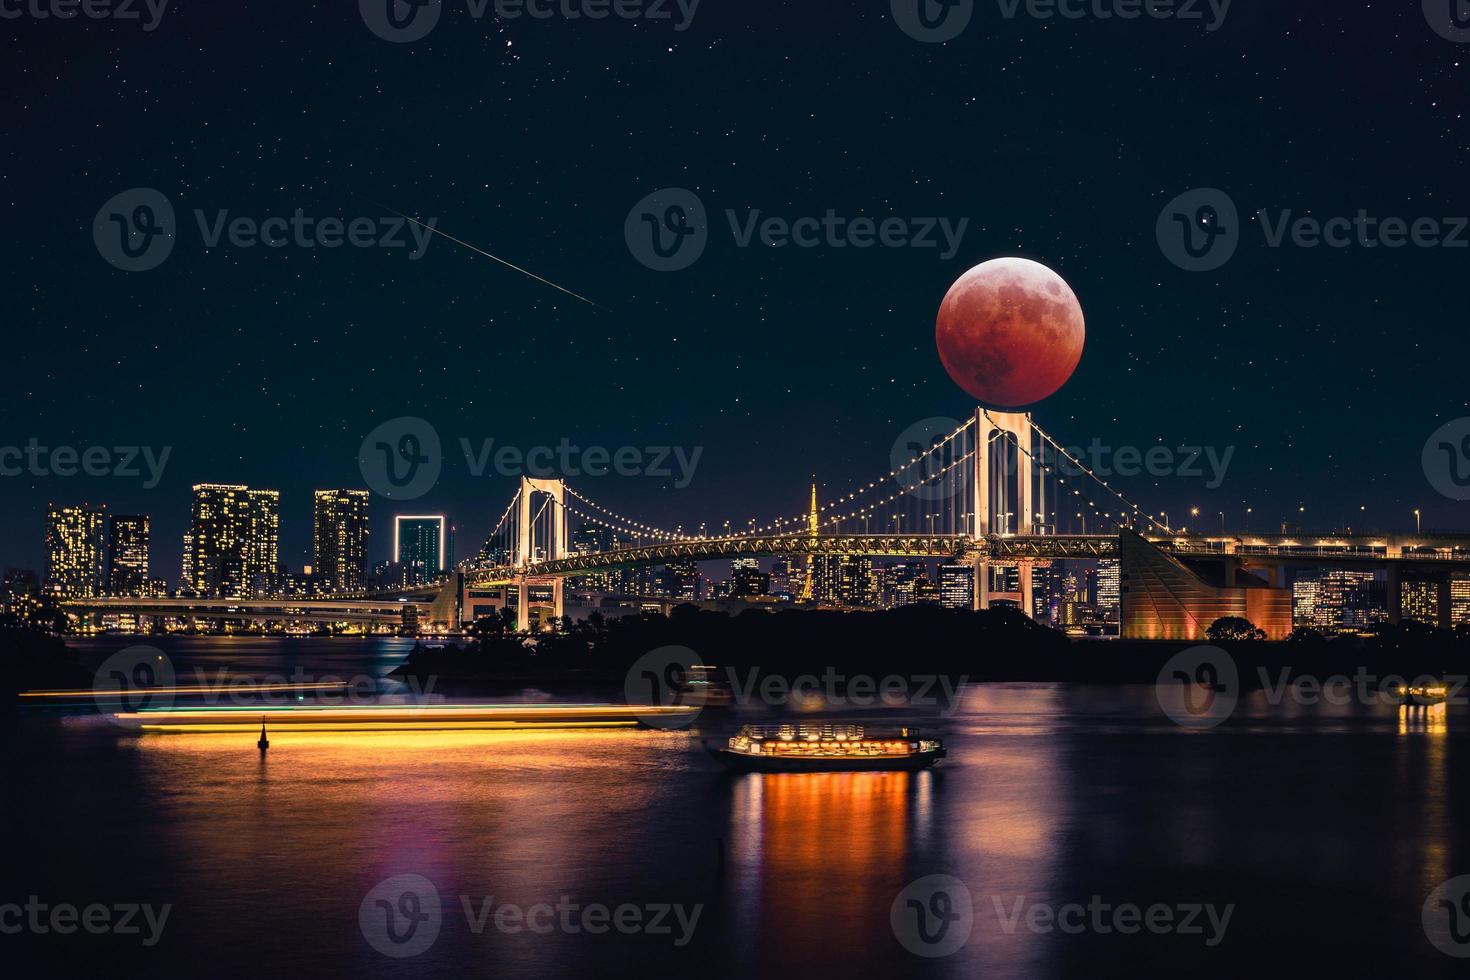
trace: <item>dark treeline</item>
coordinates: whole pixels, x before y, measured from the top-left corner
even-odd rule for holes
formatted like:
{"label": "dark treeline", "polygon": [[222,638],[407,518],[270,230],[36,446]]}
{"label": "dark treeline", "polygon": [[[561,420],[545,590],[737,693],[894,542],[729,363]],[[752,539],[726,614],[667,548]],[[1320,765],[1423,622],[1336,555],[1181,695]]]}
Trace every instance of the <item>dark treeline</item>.
{"label": "dark treeline", "polygon": [[[785,610],[779,612],[749,611],[736,615],[681,606],[668,617],[655,614],[560,624],[532,639],[515,635],[504,621],[481,620],[466,646],[417,647],[399,675],[453,679],[541,679],[565,676],[617,679],[641,656],[665,646],[686,646],[700,662],[720,667],[755,668],[787,675],[836,671],[879,678],[890,675],[940,674],[980,681],[1073,681],[1153,683],[1170,656],[1197,643],[1180,641],[1072,640],[1007,608],[976,612],[918,605],[886,611],[858,612]],[[1460,675],[1470,670],[1470,630],[1445,631],[1410,623],[1376,628],[1370,635],[1327,637],[1310,630],[1297,631],[1288,642],[1225,639],[1218,642],[1240,665],[1243,684],[1258,683],[1263,674],[1275,681],[1284,667],[1290,674],[1323,677],[1360,671],[1377,676]]]}

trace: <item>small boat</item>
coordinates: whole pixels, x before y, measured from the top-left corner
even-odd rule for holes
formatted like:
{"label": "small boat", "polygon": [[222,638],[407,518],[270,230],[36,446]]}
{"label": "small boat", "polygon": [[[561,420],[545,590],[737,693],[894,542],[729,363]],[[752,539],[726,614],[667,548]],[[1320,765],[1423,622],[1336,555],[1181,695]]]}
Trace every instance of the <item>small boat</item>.
{"label": "small boat", "polygon": [[734,771],[767,773],[793,772],[917,770],[931,766],[947,755],[940,740],[922,738],[917,729],[903,727],[888,735],[867,732],[861,725],[784,725],[773,726],[744,726],[737,735],[729,739],[727,747],[712,751],[721,763]]}
{"label": "small boat", "polygon": [[688,668],[683,683],[679,685],[677,704],[705,707],[730,705],[734,699],[728,683],[719,676],[717,667],[706,665],[695,665]]}

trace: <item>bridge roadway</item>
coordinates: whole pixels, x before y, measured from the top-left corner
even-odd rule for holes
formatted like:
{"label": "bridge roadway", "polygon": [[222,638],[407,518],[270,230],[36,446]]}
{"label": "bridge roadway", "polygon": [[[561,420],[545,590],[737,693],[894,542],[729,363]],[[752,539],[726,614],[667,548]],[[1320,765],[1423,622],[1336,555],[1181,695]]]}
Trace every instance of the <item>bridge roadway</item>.
{"label": "bridge roadway", "polygon": [[191,617],[215,619],[283,620],[328,623],[397,624],[402,622],[404,604],[396,595],[392,598],[326,599],[302,600],[282,599],[128,598],[99,598],[69,601],[63,605],[67,610],[82,613],[115,613],[167,617]]}
{"label": "bridge roadway", "polygon": [[[498,566],[466,573],[465,585],[488,587],[516,584],[526,577],[556,579],[604,570],[688,560],[702,561],[754,557],[853,556],[1004,561],[1107,558],[1118,556],[1118,534],[997,535],[978,543],[967,535],[885,534],[878,535],[794,533],[694,539],[639,546],[533,563],[523,568]],[[1233,554],[1248,566],[1319,565],[1341,567],[1399,564],[1453,570],[1470,569],[1470,534],[1349,534],[1306,534],[1147,535],[1148,541],[1178,557],[1221,558]],[[403,600],[429,601],[443,589],[433,584],[376,592],[303,599],[96,599],[67,602],[65,607],[80,612],[118,612],[170,616],[277,618],[312,621],[382,623],[400,621]]]}

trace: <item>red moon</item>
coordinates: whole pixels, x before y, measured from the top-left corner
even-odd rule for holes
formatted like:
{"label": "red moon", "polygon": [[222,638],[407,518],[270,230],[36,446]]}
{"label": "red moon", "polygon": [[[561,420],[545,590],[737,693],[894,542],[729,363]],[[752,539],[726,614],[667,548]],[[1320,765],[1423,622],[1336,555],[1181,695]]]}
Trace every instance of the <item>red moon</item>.
{"label": "red moon", "polygon": [[1085,340],[1085,323],[1082,309],[1072,289],[1057,273],[1039,263],[1016,256],[987,261],[969,270],[950,287],[941,304],[936,323],[936,342],[940,359],[952,379],[971,396],[993,407],[1020,408],[1054,395],[1071,376],[1080,360]]}

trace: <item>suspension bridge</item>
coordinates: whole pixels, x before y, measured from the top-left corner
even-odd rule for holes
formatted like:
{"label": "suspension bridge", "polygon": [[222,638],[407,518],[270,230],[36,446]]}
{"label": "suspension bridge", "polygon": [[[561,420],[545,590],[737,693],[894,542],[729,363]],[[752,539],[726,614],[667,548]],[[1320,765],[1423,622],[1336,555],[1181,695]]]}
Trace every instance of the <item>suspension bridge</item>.
{"label": "suspension bridge", "polygon": [[[612,510],[565,481],[523,477],[477,557],[463,564],[445,585],[423,587],[419,595],[438,594],[428,622],[454,623],[465,590],[510,590],[520,630],[530,629],[534,592],[546,614],[564,615],[566,580],[598,572],[680,562],[779,557],[805,561],[805,581],[800,598],[811,601],[817,559],[848,556],[964,562],[973,567],[972,608],[983,609],[1002,598],[1030,614],[1034,607],[1033,568],[1039,561],[1116,558],[1126,563],[1123,591],[1154,608],[1138,610],[1145,633],[1202,632],[1201,614],[1160,606],[1181,603],[1176,593],[1237,590],[1242,596],[1209,598],[1217,612],[1252,611],[1259,617],[1281,619],[1281,595],[1269,610],[1244,591],[1255,585],[1281,592],[1284,568],[1293,564],[1398,565],[1390,579],[1391,592],[1402,568],[1432,567],[1442,579],[1451,569],[1470,568],[1470,536],[1273,535],[1189,534],[1172,527],[1097,475],[1026,413],[992,412],[982,407],[951,431],[939,434],[887,473],[819,502],[814,485],[808,509],[740,530],[711,534],[658,526]],[[994,566],[1016,567],[1016,591],[995,592],[991,571]],[[570,547],[576,527],[599,527],[602,548]],[[1201,577],[1200,563],[1220,566]],[[1284,616],[1290,629],[1289,592]]]}
{"label": "suspension bridge", "polygon": [[[1449,574],[1470,568],[1470,535],[1410,535],[1186,533],[1134,502],[1088,467],[1026,413],[991,412],[982,407],[951,431],[938,434],[887,473],[819,501],[815,484],[806,510],[743,529],[693,533],[652,524],[601,505],[564,480],[523,477],[477,555],[453,570],[447,581],[418,587],[314,597],[310,601],[217,599],[85,600],[68,604],[75,611],[294,619],[386,623],[402,615],[402,600],[429,602],[419,621],[432,628],[457,629],[464,623],[464,597],[494,591],[504,605],[514,607],[519,629],[531,630],[533,606],[558,619],[564,615],[566,580],[608,570],[738,558],[787,558],[805,562],[801,599],[813,601],[815,570],[820,559],[847,556],[963,562],[973,567],[971,607],[982,610],[1001,598],[1032,614],[1034,565],[1059,559],[1120,560],[1124,634],[1198,637],[1216,614],[1247,614],[1269,623],[1272,634],[1290,629],[1291,609],[1282,571],[1292,565],[1388,568],[1390,617],[1396,619],[1397,591],[1406,575],[1440,582],[1443,604],[1448,606]],[[996,592],[991,571],[998,566],[1016,568],[1014,591]],[[597,528],[601,546],[588,548],[579,528]]]}

